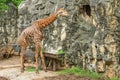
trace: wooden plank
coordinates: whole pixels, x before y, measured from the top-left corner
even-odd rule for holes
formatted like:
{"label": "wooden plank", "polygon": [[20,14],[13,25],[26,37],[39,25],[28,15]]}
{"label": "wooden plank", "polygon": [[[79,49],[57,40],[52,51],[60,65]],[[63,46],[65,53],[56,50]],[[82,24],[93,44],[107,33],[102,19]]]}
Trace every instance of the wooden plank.
{"label": "wooden plank", "polygon": [[[15,64],[17,65],[3,65],[5,66],[1,65],[0,64],[0,69],[13,68],[20,67],[22,65],[19,64]],[[34,64],[25,63],[25,65],[24,63],[25,67],[36,67],[36,65]]]}
{"label": "wooden plank", "polygon": [[0,64],[0,69],[12,68],[19,67],[20,67],[20,64],[15,64],[17,65],[3,65],[5,66],[1,65]]}
{"label": "wooden plank", "polygon": [[49,53],[44,53],[45,58],[46,57],[53,58],[57,59],[59,57],[55,54]]}
{"label": "wooden plank", "polygon": [[45,57],[47,57],[60,60],[60,58],[64,58],[60,56],[63,56],[63,54],[56,54],[45,52],[43,53]]}

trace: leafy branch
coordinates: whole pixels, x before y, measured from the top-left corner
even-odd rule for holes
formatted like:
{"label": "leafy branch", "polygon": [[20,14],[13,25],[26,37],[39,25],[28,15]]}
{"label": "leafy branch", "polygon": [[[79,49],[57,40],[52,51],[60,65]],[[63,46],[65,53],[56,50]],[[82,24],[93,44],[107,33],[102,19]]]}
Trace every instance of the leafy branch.
{"label": "leafy branch", "polygon": [[8,9],[8,5],[9,3],[13,3],[17,8],[21,2],[22,1],[24,0],[0,0],[0,11],[3,11]]}

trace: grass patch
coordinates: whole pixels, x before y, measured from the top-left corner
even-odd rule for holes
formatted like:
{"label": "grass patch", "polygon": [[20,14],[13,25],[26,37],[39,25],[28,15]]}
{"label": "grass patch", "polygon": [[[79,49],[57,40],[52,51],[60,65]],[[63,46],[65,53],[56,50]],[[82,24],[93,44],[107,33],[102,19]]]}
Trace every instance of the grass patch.
{"label": "grass patch", "polygon": [[120,78],[111,78],[113,79],[109,79],[112,80],[120,80]]}
{"label": "grass patch", "polygon": [[87,76],[91,78],[97,79],[101,77],[102,77],[102,75],[97,73],[88,71],[89,70],[84,70],[80,68],[76,67],[75,67],[68,69],[57,72],[60,74],[73,74],[81,76]]}
{"label": "grass patch", "polygon": [[37,70],[33,67],[28,67],[27,66],[26,71],[31,72],[35,72]]}

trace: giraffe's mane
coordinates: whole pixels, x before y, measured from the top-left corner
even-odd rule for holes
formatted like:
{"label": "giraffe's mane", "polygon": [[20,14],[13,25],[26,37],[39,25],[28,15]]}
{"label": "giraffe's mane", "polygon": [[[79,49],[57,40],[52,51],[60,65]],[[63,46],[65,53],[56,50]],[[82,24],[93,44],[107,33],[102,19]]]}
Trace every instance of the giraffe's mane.
{"label": "giraffe's mane", "polygon": [[49,25],[57,19],[57,14],[53,13],[55,14],[53,14],[46,18],[40,19],[35,21],[34,24],[37,24],[35,25],[39,26],[40,29],[42,29]]}

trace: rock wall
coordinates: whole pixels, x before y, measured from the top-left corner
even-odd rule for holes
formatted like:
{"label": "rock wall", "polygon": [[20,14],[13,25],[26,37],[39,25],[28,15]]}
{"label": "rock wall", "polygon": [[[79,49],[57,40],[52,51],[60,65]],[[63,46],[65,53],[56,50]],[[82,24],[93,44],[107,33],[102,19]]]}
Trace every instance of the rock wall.
{"label": "rock wall", "polygon": [[19,30],[18,34],[20,34],[23,29],[32,24],[32,21],[36,20],[40,18],[43,18],[48,16],[61,7],[63,7],[70,13],[69,17],[62,18],[64,17],[62,17],[58,19],[52,24],[46,28],[43,32],[45,36],[45,38],[43,42],[43,48],[47,51],[51,52],[50,51],[54,52],[61,49],[62,50],[66,51],[66,64],[69,66],[82,66],[85,70],[86,68],[92,71],[99,72],[104,72],[109,77],[116,77],[114,76],[120,77],[120,66],[119,68],[120,62],[120,46],[119,48],[120,42],[120,38],[119,40],[120,34],[120,1],[118,0],[24,0],[20,5],[18,11],[19,16],[18,21],[18,26]]}
{"label": "rock wall", "polygon": [[18,13],[17,9],[14,4],[10,3],[9,4],[9,9],[5,11],[0,12],[0,59],[2,59],[4,57],[8,58],[12,53],[12,51],[11,53],[12,47],[11,46],[7,46],[7,45],[12,44],[16,42],[16,40],[18,33],[17,35],[18,30],[17,25],[17,20],[18,16],[17,11]]}

